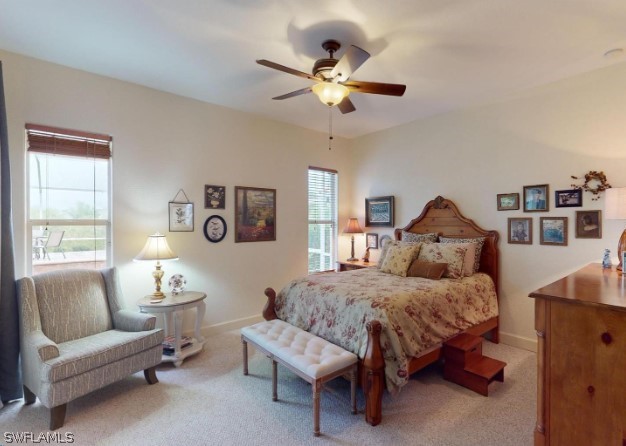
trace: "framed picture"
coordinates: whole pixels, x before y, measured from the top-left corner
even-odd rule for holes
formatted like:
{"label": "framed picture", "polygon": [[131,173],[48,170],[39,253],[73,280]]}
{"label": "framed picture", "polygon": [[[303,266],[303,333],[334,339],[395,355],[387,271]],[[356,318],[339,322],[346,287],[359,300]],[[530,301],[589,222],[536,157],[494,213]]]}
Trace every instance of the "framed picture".
{"label": "framed picture", "polygon": [[376,233],[366,233],[366,247],[369,248],[374,249],[378,249],[379,246],[378,241],[378,234]]}
{"label": "framed picture", "polygon": [[555,191],[555,207],[581,207],[583,198],[582,189],[574,189],[572,190],[565,190]]}
{"label": "framed picture", "polygon": [[276,189],[271,189],[235,186],[235,242],[247,242],[270,241],[276,240]]}
{"label": "framed picture", "polygon": [[365,198],[365,227],[393,227],[394,215],[394,196],[385,196],[383,197]]}
{"label": "framed picture", "polygon": [[513,244],[532,244],[532,218],[508,218],[508,243]]}
{"label": "framed picture", "polygon": [[598,239],[602,238],[602,231],[601,210],[595,210],[591,211],[576,211],[576,227],[575,238],[583,238]]}
{"label": "framed picture", "polygon": [[568,217],[540,217],[540,244],[544,245],[567,246],[568,230]]}
{"label": "framed picture", "polygon": [[227,226],[225,220],[221,216],[213,215],[208,217],[204,224],[204,228],[203,229],[205,237],[209,242],[215,243],[219,242],[223,240],[227,232]]}
{"label": "framed picture", "polygon": [[549,210],[549,186],[545,183],[544,185],[524,186],[523,189],[524,207],[523,212],[544,212]]}
{"label": "framed picture", "polygon": [[204,204],[205,209],[225,209],[225,186],[205,185],[204,196],[205,206]]}
{"label": "framed picture", "polygon": [[515,210],[519,210],[520,206],[519,205],[519,193],[510,193],[506,194],[497,194],[497,211]]}
{"label": "framed picture", "polygon": [[169,232],[193,232],[194,228],[194,205],[190,202],[169,202]]}

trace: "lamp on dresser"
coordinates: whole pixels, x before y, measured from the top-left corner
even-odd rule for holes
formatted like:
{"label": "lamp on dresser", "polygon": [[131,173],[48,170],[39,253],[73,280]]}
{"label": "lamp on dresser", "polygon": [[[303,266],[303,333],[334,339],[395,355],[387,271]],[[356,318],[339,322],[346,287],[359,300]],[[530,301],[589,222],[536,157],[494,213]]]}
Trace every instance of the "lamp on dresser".
{"label": "lamp on dresser", "polygon": [[349,218],[348,224],[346,226],[343,231],[344,234],[351,234],[351,257],[346,260],[351,261],[355,261],[359,259],[355,258],[354,247],[354,234],[362,234],[363,232],[358,222],[358,218]]}
{"label": "lamp on dresser", "polygon": [[[626,187],[620,188],[610,188],[605,191],[606,195],[606,202],[605,213],[606,219],[621,220],[626,220]],[[618,270],[622,270],[624,266],[622,263],[623,257],[623,253],[626,249],[626,229],[624,229],[618,243],[617,253],[619,258],[619,264],[617,268]]]}
{"label": "lamp on dresser", "polygon": [[162,260],[178,260],[178,256],[171,250],[164,235],[157,232],[149,237],[141,252],[133,259],[136,261],[152,261],[156,260],[156,268],[152,273],[155,283],[155,291],[152,296],[156,300],[161,300],[165,298],[165,294],[161,290],[161,280],[164,274],[160,262]]}

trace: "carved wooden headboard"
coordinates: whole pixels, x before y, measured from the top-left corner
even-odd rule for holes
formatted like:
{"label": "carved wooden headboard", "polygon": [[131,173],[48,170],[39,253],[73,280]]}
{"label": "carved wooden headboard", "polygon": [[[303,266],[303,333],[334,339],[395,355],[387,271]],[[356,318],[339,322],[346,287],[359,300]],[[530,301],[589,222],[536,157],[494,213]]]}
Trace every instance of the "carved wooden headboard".
{"label": "carved wooden headboard", "polygon": [[463,216],[452,201],[439,196],[426,204],[421,214],[404,227],[395,229],[394,233],[396,240],[401,240],[402,230],[417,233],[437,233],[444,236],[461,237],[474,237],[481,236],[486,238],[481,255],[479,271],[491,276],[496,286],[496,290],[499,291],[498,268],[498,252],[497,243],[499,239],[498,231],[482,229],[471,220]]}

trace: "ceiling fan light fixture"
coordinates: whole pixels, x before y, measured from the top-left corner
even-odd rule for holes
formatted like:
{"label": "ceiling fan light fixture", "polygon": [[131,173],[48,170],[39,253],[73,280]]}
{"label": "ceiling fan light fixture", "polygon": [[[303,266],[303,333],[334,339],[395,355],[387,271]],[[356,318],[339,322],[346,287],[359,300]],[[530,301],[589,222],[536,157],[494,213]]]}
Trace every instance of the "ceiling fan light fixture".
{"label": "ceiling fan light fixture", "polygon": [[331,82],[321,82],[312,86],[312,90],[324,105],[333,106],[339,104],[349,93],[349,89],[343,85]]}

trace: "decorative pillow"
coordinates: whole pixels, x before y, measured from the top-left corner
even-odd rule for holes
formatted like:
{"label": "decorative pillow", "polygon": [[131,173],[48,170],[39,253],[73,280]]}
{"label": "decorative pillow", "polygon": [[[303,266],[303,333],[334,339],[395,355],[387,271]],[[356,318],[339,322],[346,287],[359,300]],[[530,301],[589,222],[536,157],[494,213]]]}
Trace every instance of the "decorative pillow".
{"label": "decorative pillow", "polygon": [[417,243],[418,244],[395,244],[389,247],[384,260],[380,268],[381,272],[388,273],[404,277],[406,277],[408,268],[419,255],[421,244]]}
{"label": "decorative pillow", "polygon": [[475,256],[477,245],[476,243],[459,243],[455,245],[466,248],[466,251],[464,261],[463,276],[469,277],[474,274]]}
{"label": "decorative pillow", "polygon": [[438,233],[431,233],[419,234],[406,231],[403,230],[402,233],[401,240],[405,242],[413,242],[430,243],[434,243],[437,241]]}
{"label": "decorative pillow", "polygon": [[417,259],[424,262],[439,263],[447,263],[448,265],[447,271],[444,273],[443,277],[452,278],[462,278],[464,271],[464,262],[466,251],[466,249],[458,244],[424,243],[421,248]]}
{"label": "decorative pillow", "polygon": [[390,241],[386,242],[382,248],[380,256],[378,262],[377,267],[380,269],[386,257],[387,253],[391,246],[398,245],[400,242],[396,240],[388,240]]}
{"label": "decorative pillow", "polygon": [[422,262],[418,260],[414,260],[407,272],[407,277],[419,277],[436,280],[439,280],[445,272],[448,266],[448,263],[440,263]]}
{"label": "decorative pillow", "polygon": [[442,236],[438,238],[440,243],[476,243],[475,255],[474,268],[474,273],[478,272],[480,265],[480,260],[483,246],[487,237],[462,238],[460,237],[450,237]]}

